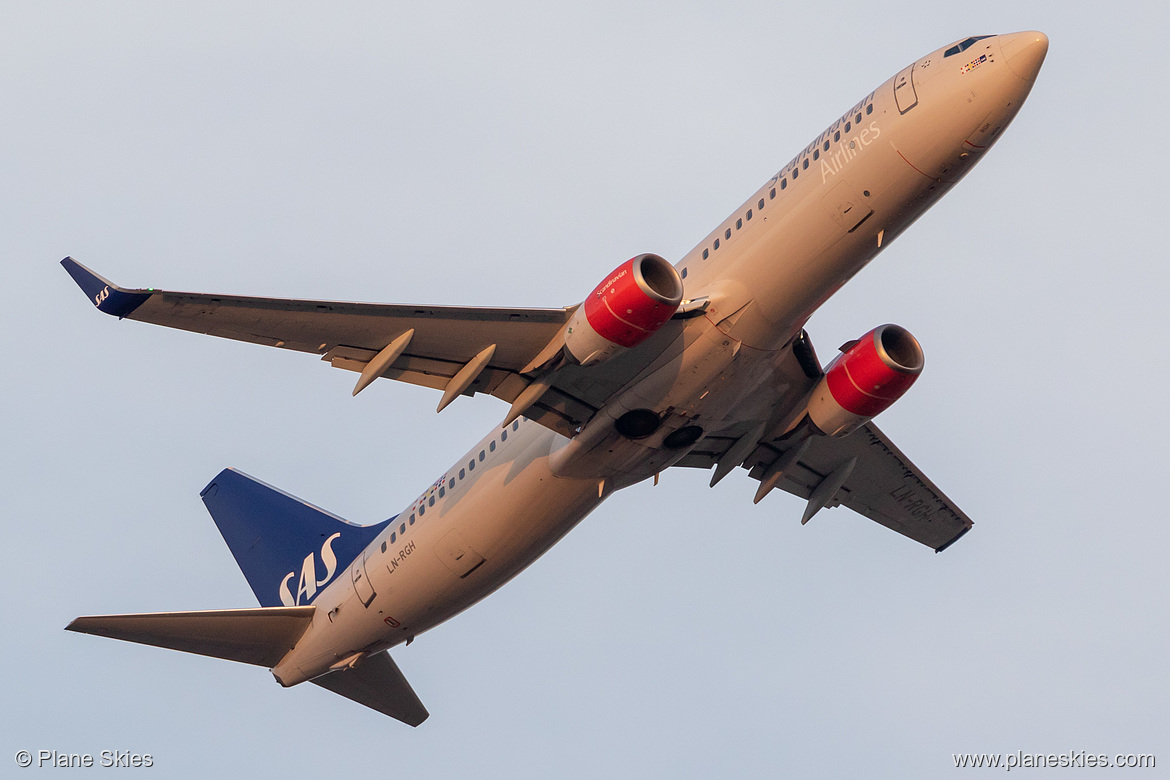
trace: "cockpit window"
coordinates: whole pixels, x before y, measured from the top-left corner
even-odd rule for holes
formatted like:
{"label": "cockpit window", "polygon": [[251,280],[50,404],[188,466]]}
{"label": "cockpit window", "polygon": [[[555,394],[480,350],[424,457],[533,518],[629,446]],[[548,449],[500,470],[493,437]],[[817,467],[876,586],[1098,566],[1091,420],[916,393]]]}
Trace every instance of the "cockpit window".
{"label": "cockpit window", "polygon": [[976,42],[993,36],[974,36],[976,37],[971,37],[952,47],[944,53],[944,58],[963,52],[972,46]]}

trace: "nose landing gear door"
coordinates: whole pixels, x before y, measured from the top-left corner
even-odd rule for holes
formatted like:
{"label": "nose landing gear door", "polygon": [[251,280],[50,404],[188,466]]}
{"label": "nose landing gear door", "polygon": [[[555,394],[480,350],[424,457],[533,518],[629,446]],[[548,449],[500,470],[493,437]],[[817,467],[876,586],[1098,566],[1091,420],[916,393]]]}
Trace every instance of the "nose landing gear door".
{"label": "nose landing gear door", "polygon": [[913,75],[916,62],[898,73],[894,80],[894,95],[899,112],[904,115],[918,104],[918,100],[913,80]]}

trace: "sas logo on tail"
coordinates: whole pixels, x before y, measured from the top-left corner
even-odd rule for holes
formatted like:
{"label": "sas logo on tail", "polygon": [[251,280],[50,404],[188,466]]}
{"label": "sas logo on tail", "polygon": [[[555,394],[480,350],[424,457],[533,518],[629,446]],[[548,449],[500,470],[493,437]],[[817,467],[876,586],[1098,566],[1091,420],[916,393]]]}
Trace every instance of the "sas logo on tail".
{"label": "sas logo on tail", "polygon": [[325,569],[324,579],[317,580],[316,553],[310,553],[303,562],[295,596],[290,589],[290,581],[296,576],[296,572],[290,572],[280,581],[279,594],[283,606],[297,606],[310,603],[319,589],[328,584],[333,578],[337,569],[337,560],[331,544],[342,534],[336,533],[326,539],[320,550],[320,557]]}

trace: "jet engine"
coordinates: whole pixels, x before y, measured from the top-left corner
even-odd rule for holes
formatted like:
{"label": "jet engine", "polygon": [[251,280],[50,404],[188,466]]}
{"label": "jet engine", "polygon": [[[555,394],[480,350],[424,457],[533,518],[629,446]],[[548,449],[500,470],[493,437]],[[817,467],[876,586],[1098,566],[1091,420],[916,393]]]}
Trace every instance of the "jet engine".
{"label": "jet engine", "polygon": [[682,301],[683,283],[678,271],[663,258],[654,254],[641,254],[618,266],[585,300],[576,310],[565,332],[564,345],[569,356],[581,365],[590,365],[609,358],[623,349],[635,346],[649,337],[674,315]]}
{"label": "jet engine", "polygon": [[808,407],[808,417],[819,431],[830,436],[843,436],[852,432],[886,409],[905,393],[918,377],[924,365],[924,355],[918,342],[905,328],[887,323],[875,329],[843,348],[843,353],[832,362],[812,394]]}

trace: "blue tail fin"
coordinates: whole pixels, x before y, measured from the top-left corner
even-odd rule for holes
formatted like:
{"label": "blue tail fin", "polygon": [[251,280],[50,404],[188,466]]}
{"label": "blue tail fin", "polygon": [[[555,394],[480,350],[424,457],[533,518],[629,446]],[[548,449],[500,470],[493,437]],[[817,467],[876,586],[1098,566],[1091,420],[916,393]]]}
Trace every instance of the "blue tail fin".
{"label": "blue tail fin", "polygon": [[234,469],[224,469],[201,493],[203,500],[261,605],[265,607],[305,605],[311,603],[318,591],[347,569],[349,565],[393,518],[374,525],[359,526],[324,511]]}

